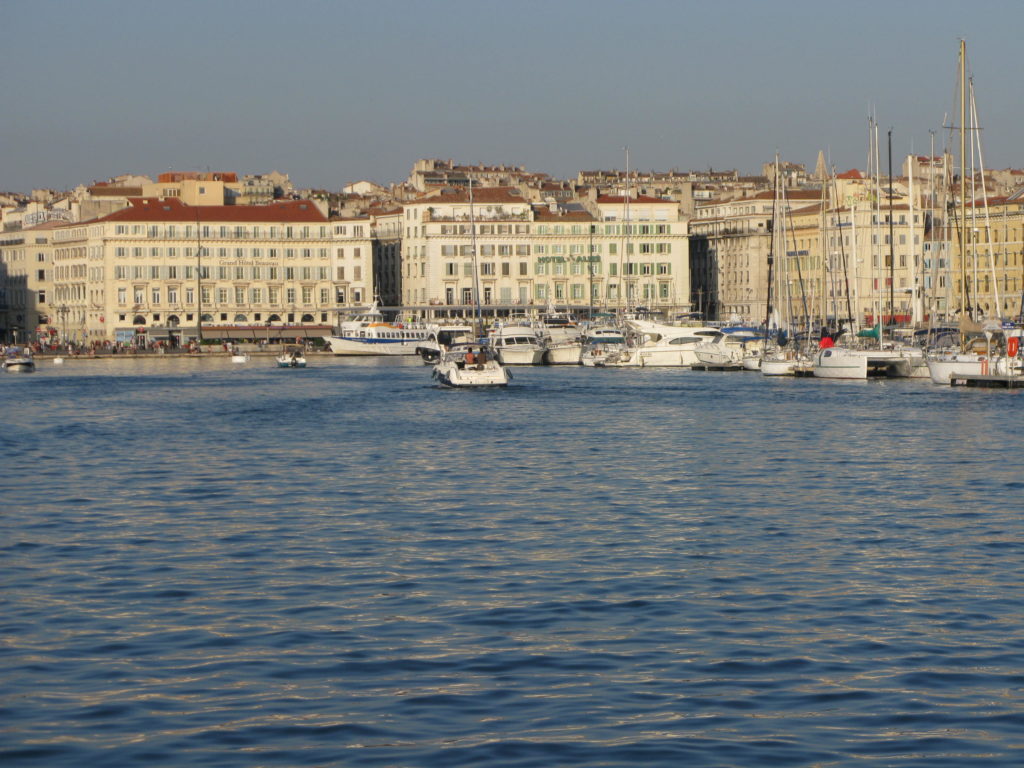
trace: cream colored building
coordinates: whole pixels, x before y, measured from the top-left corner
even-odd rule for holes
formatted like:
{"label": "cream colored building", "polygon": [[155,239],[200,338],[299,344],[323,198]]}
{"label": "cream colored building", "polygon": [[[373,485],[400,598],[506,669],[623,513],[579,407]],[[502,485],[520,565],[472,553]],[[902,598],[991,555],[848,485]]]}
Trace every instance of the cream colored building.
{"label": "cream colored building", "polygon": [[[500,314],[547,304],[576,309],[610,307],[641,303],[668,310],[686,310],[689,305],[689,275],[687,222],[679,212],[679,203],[653,198],[603,197],[587,206],[576,204],[531,205],[515,188],[474,188],[472,206],[468,190],[442,190],[405,205],[403,215],[402,272],[402,302],[407,305],[429,305],[468,308],[478,288],[483,306]],[[477,270],[472,266],[475,243]]]}
{"label": "cream colored building", "polygon": [[197,335],[200,316],[206,337],[213,337],[225,329],[263,327],[283,338],[289,329],[333,326],[345,308],[361,305],[372,291],[372,244],[368,225],[329,222],[312,202],[292,201],[263,206],[187,206],[178,198],[141,198],[131,200],[131,206],[99,219],[61,227],[54,232],[54,292],[56,301],[69,306],[77,337],[84,341],[134,341],[138,336],[180,344]]}
{"label": "cream colored building", "polygon": [[[691,267],[693,271],[694,309],[708,319],[756,324],[764,321],[768,299],[768,255],[772,245],[773,217],[776,207],[774,191],[765,191],[748,197],[698,204],[691,226]],[[820,197],[820,191],[788,191],[779,204],[786,211]],[[780,264],[780,254],[775,254],[776,270]]]}
{"label": "cream colored building", "polygon": [[54,300],[53,281],[53,233],[63,222],[51,221],[33,227],[0,233],[0,341],[21,343],[56,337],[62,320],[66,328],[67,309]]}

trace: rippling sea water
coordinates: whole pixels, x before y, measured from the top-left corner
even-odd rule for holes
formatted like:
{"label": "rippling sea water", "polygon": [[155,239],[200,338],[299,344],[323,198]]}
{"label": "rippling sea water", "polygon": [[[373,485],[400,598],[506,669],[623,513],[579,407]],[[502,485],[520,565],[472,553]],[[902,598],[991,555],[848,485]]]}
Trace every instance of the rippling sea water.
{"label": "rippling sea water", "polygon": [[307,371],[274,370],[270,361],[78,361],[0,380],[5,429],[0,433],[0,765],[9,766],[1016,766],[1024,764],[1024,612],[1020,393],[951,389],[910,381],[842,383],[674,370],[519,369],[506,391],[468,392],[437,390],[419,362],[315,359]]}

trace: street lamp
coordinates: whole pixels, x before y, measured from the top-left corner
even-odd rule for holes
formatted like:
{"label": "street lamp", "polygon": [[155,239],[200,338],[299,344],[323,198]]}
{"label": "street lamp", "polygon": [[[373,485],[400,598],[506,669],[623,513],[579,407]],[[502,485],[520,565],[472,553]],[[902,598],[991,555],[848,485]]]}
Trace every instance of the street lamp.
{"label": "street lamp", "polygon": [[66,321],[69,309],[66,304],[61,304],[56,311],[61,319],[62,329],[62,343],[67,344]]}

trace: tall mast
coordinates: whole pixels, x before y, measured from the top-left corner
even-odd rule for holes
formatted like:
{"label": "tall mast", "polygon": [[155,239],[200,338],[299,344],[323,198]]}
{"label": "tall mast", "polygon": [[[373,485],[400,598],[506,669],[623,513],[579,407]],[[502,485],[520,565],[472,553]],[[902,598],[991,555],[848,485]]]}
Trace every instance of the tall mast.
{"label": "tall mast", "polygon": [[479,273],[477,255],[474,200],[473,195],[472,176],[469,177],[469,196],[471,231],[471,245],[474,280],[473,281],[473,290],[475,298],[476,334],[478,340],[481,336],[483,330],[481,301],[479,283]]}
{"label": "tall mast", "polygon": [[197,205],[196,210],[197,242],[196,262],[197,264],[196,287],[197,295],[196,299],[197,303],[197,347],[201,352],[201,345],[203,340],[202,329],[202,314],[203,310],[202,303],[202,245],[199,207]]}
{"label": "tall mast", "polygon": [[888,132],[888,207],[889,229],[889,300],[890,322],[895,326],[895,312],[894,293],[895,249],[893,211],[893,196],[892,155],[892,127]]}
{"label": "tall mast", "polygon": [[965,41],[961,38],[959,55],[960,75],[960,182],[960,225],[958,229],[958,244],[960,259],[960,299],[961,319],[967,309],[966,302],[966,282],[967,278],[965,238],[966,218],[966,134],[965,130],[966,122],[966,64]]}
{"label": "tall mast", "polygon": [[774,173],[774,190],[772,212],[772,223],[767,260],[767,295],[765,321],[764,342],[767,346],[770,321],[772,315],[774,252],[775,242],[778,227],[776,220],[778,198],[779,170],[778,154],[776,154]]}
{"label": "tall mast", "polygon": [[624,258],[626,262],[626,270],[620,277],[625,295],[620,297],[621,303],[624,297],[628,307],[630,296],[630,283],[629,279],[630,263],[630,219],[630,147],[626,146],[626,185],[624,189],[625,198],[623,202],[623,249],[623,253],[618,260],[621,265]]}

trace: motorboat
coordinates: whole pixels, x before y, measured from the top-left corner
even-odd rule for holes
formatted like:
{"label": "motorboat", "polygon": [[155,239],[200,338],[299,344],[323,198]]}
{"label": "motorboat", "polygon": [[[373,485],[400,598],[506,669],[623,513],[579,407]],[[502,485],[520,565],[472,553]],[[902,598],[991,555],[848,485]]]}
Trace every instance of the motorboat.
{"label": "motorboat", "polygon": [[539,323],[545,346],[543,362],[552,365],[579,365],[583,348],[580,330],[574,318],[570,314],[557,312],[552,309],[541,315]]}
{"label": "motorboat", "polygon": [[733,330],[723,329],[721,332],[696,345],[693,351],[701,366],[719,369],[737,370],[743,367],[745,359],[752,356],[751,352],[754,346],[760,346],[761,339],[756,330],[750,329],[741,329]]}
{"label": "motorboat", "polygon": [[508,385],[511,375],[486,345],[472,342],[458,342],[445,349],[433,370],[433,378],[445,387],[460,388],[472,388],[503,387]]}
{"label": "motorboat", "polygon": [[626,349],[626,337],[620,329],[612,326],[602,326],[587,330],[583,337],[583,346],[580,358],[581,364],[588,367],[600,367],[610,356],[616,356]]}
{"label": "motorboat", "polygon": [[422,340],[416,347],[415,353],[419,354],[425,364],[436,364],[440,359],[443,350],[454,343],[472,341],[474,333],[472,328],[468,325],[462,324],[454,324],[450,325],[439,325],[431,329],[426,339]]}
{"label": "motorboat", "polygon": [[275,363],[278,368],[306,368],[307,362],[304,353],[301,347],[296,346],[287,348],[283,353],[275,358]]}
{"label": "motorboat", "polygon": [[545,342],[545,348],[542,360],[545,363],[551,365],[579,365],[581,361],[581,357],[583,349],[583,344],[579,341],[556,341],[550,340]]}
{"label": "motorboat", "polygon": [[604,361],[603,365],[615,367],[632,367],[663,366],[690,367],[701,364],[694,351],[697,345],[707,342],[722,332],[721,329],[707,326],[674,326],[641,319],[627,319],[625,324],[637,341],[627,345],[626,349]]}
{"label": "motorboat", "polygon": [[370,307],[350,320],[342,321],[335,335],[323,337],[333,355],[417,355],[417,347],[427,339],[436,326],[420,322],[392,322],[386,320],[376,300]]}
{"label": "motorboat", "polygon": [[503,324],[492,327],[489,337],[490,344],[502,365],[537,365],[542,363],[546,347],[538,330],[531,325],[521,324]]}
{"label": "motorboat", "polygon": [[23,354],[15,354],[4,358],[2,365],[3,370],[13,373],[27,373],[34,372],[36,368],[36,364],[31,355]]}
{"label": "motorboat", "polygon": [[232,350],[231,357],[231,363],[241,364],[248,363],[250,359],[250,355],[246,352],[241,351],[236,348]]}

